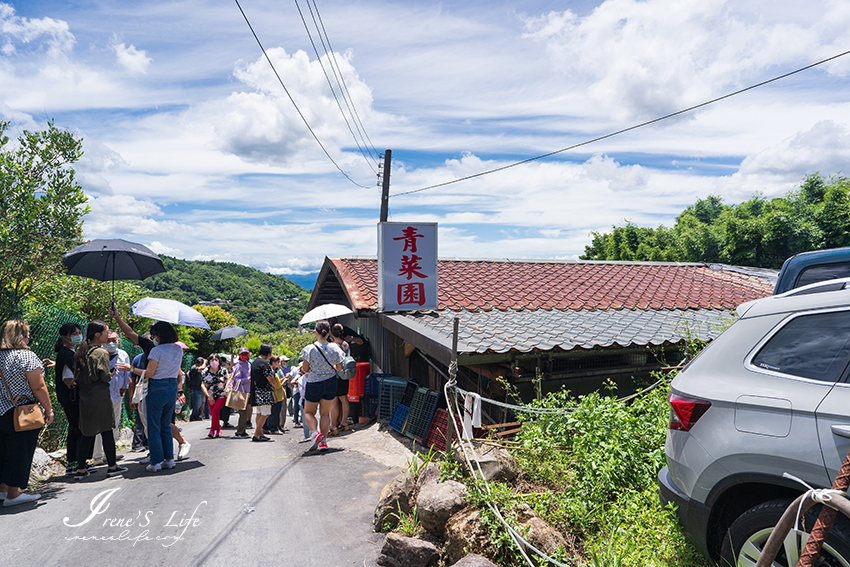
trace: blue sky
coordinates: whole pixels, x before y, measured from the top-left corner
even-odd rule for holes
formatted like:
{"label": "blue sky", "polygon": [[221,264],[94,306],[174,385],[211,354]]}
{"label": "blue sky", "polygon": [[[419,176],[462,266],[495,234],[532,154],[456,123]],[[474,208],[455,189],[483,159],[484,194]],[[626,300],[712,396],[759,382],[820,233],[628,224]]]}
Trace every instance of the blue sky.
{"label": "blue sky", "polygon": [[[363,189],[342,177],[309,134],[263,57],[234,1],[0,1],[0,118],[13,122],[12,132],[43,127],[48,118],[83,137],[85,155],[76,168],[92,209],[84,225],[86,238],[121,237],[180,258],[231,261],[286,275],[316,272],[325,256],[375,255],[380,196],[373,167],[358,151],[335,103],[294,2],[240,1],[293,98],[332,157]],[[421,188],[559,149],[684,108],[850,49],[850,3],[838,1],[811,2],[612,0],[601,2],[417,2],[316,0],[334,55],[366,132],[377,150],[393,149],[392,193]],[[591,233],[628,220],[640,225],[671,224],[682,208],[712,193],[736,204],[758,191],[771,198],[793,190],[807,173],[846,174],[850,148],[850,56],[678,118],[496,174],[390,200],[390,220],[438,222],[442,257],[573,258],[582,253]],[[308,19],[307,2],[298,0]]]}

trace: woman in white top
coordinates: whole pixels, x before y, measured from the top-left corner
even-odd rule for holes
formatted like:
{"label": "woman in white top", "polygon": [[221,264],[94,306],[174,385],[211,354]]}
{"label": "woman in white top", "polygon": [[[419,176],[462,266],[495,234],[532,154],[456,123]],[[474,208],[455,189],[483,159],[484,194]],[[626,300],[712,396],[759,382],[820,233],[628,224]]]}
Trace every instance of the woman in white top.
{"label": "woman in white top", "polygon": [[149,353],[145,374],[148,380],[147,407],[148,441],[150,452],[150,464],[145,468],[150,472],[157,472],[164,468],[169,469],[175,466],[172,438],[171,420],[174,413],[178,392],[178,382],[183,356],[182,348],[176,344],[178,338],[175,330],[169,323],[160,321],[150,327],[151,338],[158,344]]}
{"label": "woman in white top", "polygon": [[[325,439],[330,426],[330,414],[337,391],[337,370],[341,370],[344,357],[342,350],[335,343],[329,343],[331,328],[327,320],[320,320],[314,330],[316,342],[304,348],[301,353],[301,372],[306,375],[306,383],[304,399],[304,421],[310,427],[313,443],[310,449],[328,450]],[[316,417],[317,408],[320,412],[320,421]]]}
{"label": "woman in white top", "polygon": [[47,387],[44,380],[42,362],[37,355],[28,349],[29,337],[29,325],[22,320],[8,320],[0,327],[0,373],[5,384],[0,387],[0,468],[0,499],[4,499],[3,506],[7,507],[37,500],[40,494],[25,494],[20,491],[28,485],[30,469],[41,429],[17,432],[14,428],[14,408],[16,404],[21,405],[38,402],[42,409],[46,426],[53,421],[53,413]]}

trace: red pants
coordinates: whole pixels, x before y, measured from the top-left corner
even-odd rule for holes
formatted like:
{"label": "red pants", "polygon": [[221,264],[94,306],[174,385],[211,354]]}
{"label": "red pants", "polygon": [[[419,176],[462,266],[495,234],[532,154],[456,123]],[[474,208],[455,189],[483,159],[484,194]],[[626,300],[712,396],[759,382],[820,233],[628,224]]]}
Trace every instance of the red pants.
{"label": "red pants", "polygon": [[224,406],[226,401],[226,397],[223,397],[215,400],[214,404],[209,404],[211,416],[211,424],[210,435],[220,435],[221,433],[220,411]]}

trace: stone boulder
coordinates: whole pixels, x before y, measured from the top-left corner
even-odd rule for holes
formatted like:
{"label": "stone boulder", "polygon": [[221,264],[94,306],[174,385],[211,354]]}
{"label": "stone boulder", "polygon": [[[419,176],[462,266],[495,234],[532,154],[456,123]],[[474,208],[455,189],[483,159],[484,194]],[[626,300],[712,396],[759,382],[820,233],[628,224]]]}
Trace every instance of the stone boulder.
{"label": "stone boulder", "polygon": [[476,509],[467,509],[456,514],[450,518],[446,532],[446,553],[448,562],[458,562],[469,553],[480,553],[486,550],[489,544],[489,535],[481,525],[480,520],[480,511]]}
{"label": "stone boulder", "polygon": [[64,465],[56,460],[41,448],[37,447],[34,454],[28,483],[32,484],[39,481],[48,479],[52,476],[65,474],[65,469]]}
{"label": "stone boulder", "polygon": [[567,548],[567,543],[562,534],[534,513],[532,509],[526,504],[521,504],[516,509],[517,520],[519,523],[519,532],[524,534],[524,529],[527,528],[527,534],[523,536],[530,544],[548,555],[552,555],[561,547]]}
{"label": "stone boulder", "polygon": [[515,460],[507,450],[497,446],[475,442],[473,442],[476,449],[482,472],[488,481],[494,481],[509,482],[513,480],[518,476],[519,470]]}
{"label": "stone boulder", "polygon": [[423,485],[418,495],[416,503],[418,517],[423,528],[430,533],[440,536],[446,532],[446,524],[451,516],[465,507],[467,490],[464,484],[452,480],[448,480],[442,483],[429,482]]}
{"label": "stone boulder", "polygon": [[391,532],[386,538],[380,554],[377,560],[377,564],[382,567],[427,567],[436,563],[439,557],[439,552],[435,545],[429,542],[416,538],[405,537]]}
{"label": "stone boulder", "polygon": [[455,563],[454,563],[452,567],[499,567],[489,560],[482,556],[477,554],[471,553]]}
{"label": "stone boulder", "polygon": [[439,464],[431,462],[421,471],[417,478],[416,487],[417,493],[421,490],[424,485],[430,483],[439,483],[440,469]]}
{"label": "stone boulder", "polygon": [[408,514],[412,512],[414,494],[416,486],[411,477],[406,473],[401,473],[388,483],[381,492],[374,514],[374,530],[380,533],[388,523],[393,528],[397,526],[399,511]]}

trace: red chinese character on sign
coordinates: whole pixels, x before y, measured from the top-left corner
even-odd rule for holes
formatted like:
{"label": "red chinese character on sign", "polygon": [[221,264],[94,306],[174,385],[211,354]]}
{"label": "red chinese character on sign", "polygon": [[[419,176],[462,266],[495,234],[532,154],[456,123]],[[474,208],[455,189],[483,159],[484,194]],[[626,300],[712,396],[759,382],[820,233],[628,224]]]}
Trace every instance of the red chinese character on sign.
{"label": "red chinese character on sign", "polygon": [[427,278],[428,276],[416,270],[421,270],[422,268],[419,264],[419,262],[422,258],[414,254],[410,256],[404,255],[401,260],[401,268],[397,276],[406,276],[409,281],[414,275],[420,278]]}
{"label": "red chinese character on sign", "polygon": [[409,226],[402,231],[402,236],[393,238],[393,240],[404,240],[404,248],[402,252],[409,251],[413,253],[417,252],[416,238],[424,238],[423,234],[417,234],[417,228]]}
{"label": "red chinese character on sign", "polygon": [[414,283],[400,284],[397,287],[397,302],[399,305],[410,304],[417,304],[421,306],[425,303],[425,292],[423,283],[415,282]]}

